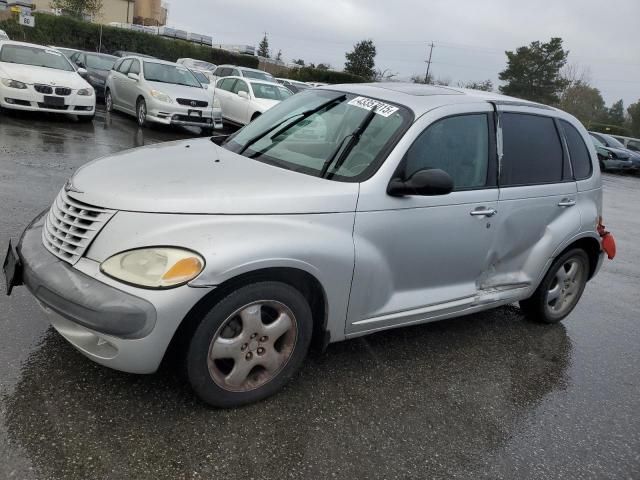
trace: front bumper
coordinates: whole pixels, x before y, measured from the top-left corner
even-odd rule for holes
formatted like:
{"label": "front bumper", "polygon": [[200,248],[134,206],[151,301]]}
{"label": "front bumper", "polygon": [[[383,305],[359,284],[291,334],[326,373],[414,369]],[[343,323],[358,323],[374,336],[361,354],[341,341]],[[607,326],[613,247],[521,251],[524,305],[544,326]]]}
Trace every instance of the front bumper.
{"label": "front bumper", "polygon": [[199,108],[183,106],[178,104],[170,104],[153,100],[147,104],[148,110],[147,120],[166,125],[174,125],[221,129],[223,126],[221,109],[208,107],[204,108]]}
{"label": "front bumper", "polygon": [[159,366],[166,350],[179,324],[193,306],[210,289],[200,289],[184,286],[168,291],[153,291],[124,286],[119,289],[100,278],[98,263],[85,259],[74,267],[59,259],[45,249],[42,243],[43,213],[24,232],[16,250],[22,266],[22,278],[25,285],[36,298],[54,328],[79,351],[94,361],[111,368],[132,373],[153,373]]}
{"label": "front bumper", "polygon": [[17,89],[0,86],[0,107],[17,110],[80,115],[94,115],[95,111],[96,99],[95,94],[90,96],[79,96],[75,90],[69,95],[65,96],[50,95],[64,99],[64,105],[53,108],[45,104],[45,95],[36,92],[31,85],[26,89]]}

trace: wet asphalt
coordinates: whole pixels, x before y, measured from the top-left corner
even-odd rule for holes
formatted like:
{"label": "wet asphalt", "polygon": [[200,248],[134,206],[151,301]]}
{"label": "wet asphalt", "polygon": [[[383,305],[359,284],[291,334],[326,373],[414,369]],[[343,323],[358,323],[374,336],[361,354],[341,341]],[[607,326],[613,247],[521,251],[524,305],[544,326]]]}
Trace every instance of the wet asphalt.
{"label": "wet asphalt", "polygon": [[[467,317],[386,332],[330,346],[324,354],[313,353],[298,376],[280,394],[261,403],[236,410],[214,410],[200,403],[171,367],[149,376],[126,375],[94,364],[75,351],[45,323],[33,298],[21,287],[10,298],[0,294],[0,478],[35,479],[231,479],[339,478],[640,479],[640,180],[640,176],[605,175],[605,221],[616,236],[619,253],[588,286],[575,311],[560,325],[548,326],[525,322],[517,307],[511,306]],[[95,158],[132,147],[198,135],[197,130],[138,129],[131,118],[100,113],[92,125],[78,124],[72,120],[28,115],[0,115],[0,247],[4,253],[9,237],[16,238],[35,215],[47,208],[73,170]]]}

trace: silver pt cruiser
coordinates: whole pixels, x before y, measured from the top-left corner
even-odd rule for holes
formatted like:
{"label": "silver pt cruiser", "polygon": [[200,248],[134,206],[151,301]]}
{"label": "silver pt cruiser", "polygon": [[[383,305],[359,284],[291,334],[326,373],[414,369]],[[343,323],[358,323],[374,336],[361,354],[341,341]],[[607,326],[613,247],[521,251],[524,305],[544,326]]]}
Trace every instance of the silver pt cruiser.
{"label": "silver pt cruiser", "polygon": [[137,373],[154,373],[171,345],[183,352],[190,383],[203,401],[226,408],[255,401],[277,392],[300,367],[313,340],[320,346],[386,329],[459,316],[519,301],[525,315],[550,324],[569,315],[603,261],[600,233],[602,194],[597,155],[585,129],[575,118],[554,108],[493,94],[448,88],[393,83],[333,86],[305,91],[279,104],[219,146],[205,138],[137,148],[86,164],[68,181],[49,210],[33,220],[16,246],[10,246],[4,268],[9,289],[23,282],[41,304],[55,329],[88,358],[114,369]]}

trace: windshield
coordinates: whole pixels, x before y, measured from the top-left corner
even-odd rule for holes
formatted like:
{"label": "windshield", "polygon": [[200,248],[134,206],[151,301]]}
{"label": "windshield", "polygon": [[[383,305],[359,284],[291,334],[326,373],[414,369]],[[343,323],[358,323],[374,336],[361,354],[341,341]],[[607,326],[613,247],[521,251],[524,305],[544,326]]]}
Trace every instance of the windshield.
{"label": "windshield", "polygon": [[197,60],[191,60],[190,63],[194,66],[192,67],[201,69],[206,70],[211,70],[211,71],[215,70],[216,66],[216,65],[210,63],[205,61]]}
{"label": "windshield", "polygon": [[264,72],[259,71],[247,70],[243,70],[245,69],[241,70],[244,77],[254,79],[270,81],[274,81],[275,79],[270,75]]}
{"label": "windshield", "polygon": [[192,72],[199,82],[203,84],[210,84],[210,81],[207,76],[200,72],[196,71],[192,71]]}
{"label": "windshield", "polygon": [[144,64],[144,76],[147,81],[151,81],[165,83],[181,85],[200,88],[201,85],[191,71],[185,67],[178,65],[163,64],[145,61]]}
{"label": "windshield", "polygon": [[[344,142],[345,138],[353,133],[369,113],[371,105],[378,104],[377,112],[357,144],[346,157],[337,170],[333,164],[329,170],[332,180],[345,181],[360,181],[373,173],[384,159],[392,147],[408,127],[413,116],[406,108],[350,94],[326,90],[308,90],[290,98],[267,111],[229,140],[224,147],[237,153],[243,151],[242,155],[266,163],[319,177],[325,163]],[[284,120],[283,124],[245,149],[244,145]],[[302,114],[323,104],[327,106],[300,120]]]}
{"label": "windshield", "polygon": [[117,57],[88,54],[86,56],[86,67],[89,68],[99,70],[111,70],[114,64],[117,59]]}
{"label": "windshield", "polygon": [[59,52],[54,50],[20,45],[4,45],[0,53],[0,61],[25,65],[37,66],[66,71],[76,71],[64,55]]}
{"label": "windshield", "polygon": [[614,138],[610,136],[606,135],[602,135],[606,141],[608,147],[620,148],[625,149],[626,147],[621,142]]}
{"label": "windshield", "polygon": [[256,83],[252,82],[252,86],[255,97],[257,98],[273,100],[283,100],[291,96],[292,92],[285,88],[276,84],[270,84]]}

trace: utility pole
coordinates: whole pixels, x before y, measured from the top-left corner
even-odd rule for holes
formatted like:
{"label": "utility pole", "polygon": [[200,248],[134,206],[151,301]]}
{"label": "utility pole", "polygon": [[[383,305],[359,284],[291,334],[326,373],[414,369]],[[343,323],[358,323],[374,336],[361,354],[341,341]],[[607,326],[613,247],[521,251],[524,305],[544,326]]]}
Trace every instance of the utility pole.
{"label": "utility pole", "polygon": [[425,77],[425,84],[429,82],[429,76],[430,66],[432,62],[431,61],[434,45],[433,41],[432,41],[429,46],[430,46],[430,50],[428,60],[426,61],[427,65],[427,66]]}

